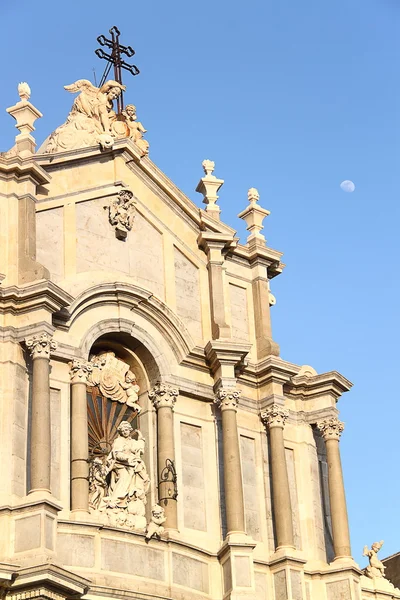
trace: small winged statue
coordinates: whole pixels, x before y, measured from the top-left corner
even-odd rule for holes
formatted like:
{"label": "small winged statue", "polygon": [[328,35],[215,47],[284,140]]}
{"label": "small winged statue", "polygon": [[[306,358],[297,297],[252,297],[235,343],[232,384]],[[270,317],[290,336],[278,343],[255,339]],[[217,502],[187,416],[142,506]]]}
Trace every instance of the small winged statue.
{"label": "small winged statue", "polygon": [[385,577],[384,570],[385,572],[385,567],[382,562],[378,559],[377,554],[384,544],[383,539],[379,542],[374,542],[371,547],[371,549],[368,549],[368,546],[364,546],[363,555],[369,557],[369,564],[365,570],[365,575],[372,579],[377,577],[381,578]]}

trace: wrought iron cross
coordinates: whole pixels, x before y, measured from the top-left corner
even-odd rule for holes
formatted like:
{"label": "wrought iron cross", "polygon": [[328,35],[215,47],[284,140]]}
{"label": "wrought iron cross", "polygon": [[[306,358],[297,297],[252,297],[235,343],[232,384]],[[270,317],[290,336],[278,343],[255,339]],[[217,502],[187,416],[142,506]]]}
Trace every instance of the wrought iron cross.
{"label": "wrought iron cross", "polygon": [[[116,26],[114,26],[108,31],[111,35],[111,40],[102,35],[97,38],[98,43],[102,46],[106,46],[111,49],[111,54],[108,54],[100,48],[95,50],[95,54],[101,59],[105,59],[109,63],[106,67],[100,82],[99,87],[101,87],[106,81],[112,66],[114,67],[114,80],[122,85],[122,68],[128,71],[134,76],[139,74],[140,72],[136,65],[131,65],[125,62],[121,57],[121,55],[125,55],[130,58],[136,53],[131,46],[124,46],[119,43],[120,32]],[[124,107],[122,90],[120,95],[117,99],[117,112],[120,116]]]}

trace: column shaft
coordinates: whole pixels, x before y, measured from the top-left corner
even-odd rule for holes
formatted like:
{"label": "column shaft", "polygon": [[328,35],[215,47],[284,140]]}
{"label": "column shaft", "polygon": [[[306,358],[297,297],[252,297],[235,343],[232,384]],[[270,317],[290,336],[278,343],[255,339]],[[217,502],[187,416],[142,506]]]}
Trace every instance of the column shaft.
{"label": "column shaft", "polygon": [[328,466],[328,481],[332,525],[333,541],[335,558],[350,557],[351,553],[350,537],[346,501],[341,462],[339,446],[339,439],[326,439],[327,460]]}
{"label": "column shaft", "polygon": [[32,403],[30,446],[30,487],[29,492],[38,491],[45,491],[50,492],[51,441],[50,402],[49,365],[49,358],[41,356],[37,356],[33,358],[33,368]]}
{"label": "column shaft", "polygon": [[283,428],[279,426],[272,426],[269,430],[270,441],[272,488],[275,526],[277,542],[277,549],[284,547],[294,547],[294,540],[291,502],[284,443]]}
{"label": "column shaft", "polygon": [[76,511],[84,511],[88,512],[89,490],[89,467],[88,460],[89,456],[88,447],[88,423],[87,410],[86,383],[82,382],[76,382],[71,384],[71,510]]}
{"label": "column shaft", "polygon": [[224,481],[226,514],[226,518],[228,534],[245,532],[245,521],[243,491],[239,442],[237,426],[236,408],[231,409],[227,408],[222,408],[222,427],[223,449]]}
{"label": "column shaft", "polygon": [[168,458],[175,464],[174,429],[174,423],[172,406],[159,406],[157,413],[157,431],[159,488],[158,492],[161,505],[164,509],[166,519],[166,527],[169,529],[177,529],[177,503],[176,499],[172,497],[174,493],[174,486],[169,480],[163,481],[162,474],[166,466]]}

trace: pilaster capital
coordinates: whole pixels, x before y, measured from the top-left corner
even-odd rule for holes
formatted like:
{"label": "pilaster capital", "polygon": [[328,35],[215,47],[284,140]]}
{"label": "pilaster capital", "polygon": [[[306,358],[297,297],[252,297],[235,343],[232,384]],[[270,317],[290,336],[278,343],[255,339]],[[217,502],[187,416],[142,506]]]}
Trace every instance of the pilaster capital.
{"label": "pilaster capital", "polygon": [[93,368],[91,363],[89,362],[78,359],[74,359],[68,363],[70,370],[70,374],[71,384],[82,383],[87,385],[88,381],[88,375],[92,372]]}
{"label": "pilaster capital", "polygon": [[57,350],[57,343],[45,332],[25,339],[25,344],[31,355],[32,359],[43,358],[50,359],[50,352]]}
{"label": "pilaster capital", "polygon": [[332,439],[339,441],[341,434],[344,429],[344,423],[340,421],[337,417],[331,417],[323,420],[317,423],[317,427],[321,432],[325,440],[326,441]]}
{"label": "pilaster capital", "polygon": [[159,408],[168,407],[173,410],[179,393],[179,389],[170,385],[165,383],[157,382],[155,386],[147,393],[154,406],[157,411]]}
{"label": "pilaster capital", "polygon": [[287,419],[289,415],[288,411],[281,406],[277,404],[273,404],[261,413],[261,419],[265,426],[269,428],[276,427],[284,428]]}
{"label": "pilaster capital", "polygon": [[220,407],[221,411],[228,410],[233,410],[237,411],[237,409],[241,392],[242,391],[237,388],[220,387],[217,392],[215,399],[215,403]]}

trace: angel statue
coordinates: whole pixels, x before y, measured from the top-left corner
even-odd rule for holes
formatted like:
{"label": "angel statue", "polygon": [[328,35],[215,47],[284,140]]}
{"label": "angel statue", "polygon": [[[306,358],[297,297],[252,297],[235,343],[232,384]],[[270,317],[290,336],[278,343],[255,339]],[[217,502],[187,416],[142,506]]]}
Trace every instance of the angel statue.
{"label": "angel statue", "polygon": [[365,575],[372,579],[375,577],[381,578],[385,577],[384,573],[385,567],[382,562],[378,559],[377,554],[382,547],[384,543],[383,539],[382,541],[373,543],[370,550],[367,546],[364,546],[363,556],[368,556],[370,565],[366,567],[365,571]]}
{"label": "angel statue", "polygon": [[118,119],[113,109],[113,101],[125,90],[125,86],[114,80],[109,80],[99,88],[86,79],[81,79],[70,85],[64,86],[67,91],[80,94],[75,98],[70,112],[65,123],[56,129],[50,136],[43,152],[48,153],[91,146],[100,143],[103,148],[112,147],[113,137],[120,137],[113,129],[113,123]]}

